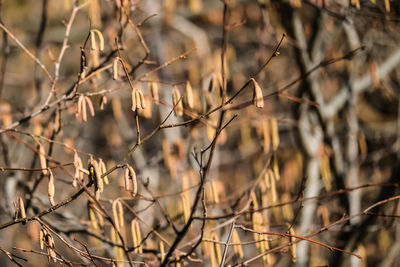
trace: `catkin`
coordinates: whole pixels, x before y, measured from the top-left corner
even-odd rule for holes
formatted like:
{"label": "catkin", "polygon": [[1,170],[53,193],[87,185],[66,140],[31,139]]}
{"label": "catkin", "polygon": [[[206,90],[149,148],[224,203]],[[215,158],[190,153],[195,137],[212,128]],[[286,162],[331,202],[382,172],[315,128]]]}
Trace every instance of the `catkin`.
{"label": "catkin", "polygon": [[127,166],[125,170],[125,174],[124,178],[125,182],[125,190],[131,192],[132,196],[134,196],[136,195],[138,190],[136,174],[134,170],[131,166],[127,164]]}
{"label": "catkin", "polygon": [[238,233],[236,229],[236,227],[233,231],[232,236],[232,240],[234,252],[239,255],[240,258],[243,258],[244,255],[243,250],[241,243],[241,241]]}
{"label": "catkin", "polygon": [[142,91],[140,90],[138,90],[139,97],[140,103],[140,107],[142,110],[146,109],[146,102]]}
{"label": "catkin", "polygon": [[90,178],[94,183],[95,196],[98,201],[100,199],[100,195],[103,191],[104,187],[103,180],[101,179],[100,170],[98,164],[95,160],[91,159],[90,158],[88,166],[89,174]]}
{"label": "catkin", "polygon": [[175,116],[182,116],[183,114],[183,105],[181,100],[181,96],[180,92],[176,86],[173,86],[172,97],[174,108],[174,112]]}
{"label": "catkin", "polygon": [[212,192],[213,202],[214,204],[218,204],[220,202],[219,200],[218,191],[214,180],[211,180],[211,186]]}
{"label": "catkin", "polygon": [[109,180],[107,175],[105,175],[107,172],[105,164],[103,160],[101,159],[99,160],[99,164],[100,176],[102,177],[104,184],[109,184]]}
{"label": "catkin", "polygon": [[48,190],[48,195],[51,206],[54,206],[55,204],[54,197],[55,191],[54,180],[54,176],[51,170],[49,169],[48,168],[49,173]]}
{"label": "catkin", "polygon": [[39,241],[40,249],[43,250],[44,248],[44,242],[45,230],[43,229],[41,229],[39,233]]}
{"label": "catkin", "polygon": [[136,108],[139,109],[141,108],[141,100],[139,90],[135,90],[135,98]]}
{"label": "catkin", "polygon": [[165,250],[164,245],[162,241],[159,242],[160,258],[161,262],[163,262],[165,258]]}
{"label": "catkin", "polygon": [[276,183],[276,179],[274,179],[274,177],[275,175],[271,176],[269,176],[270,180],[269,179],[270,183],[271,197],[273,203],[275,203],[277,200],[277,196]]}
{"label": "catkin", "polygon": [[[287,221],[292,221],[294,216],[293,211],[291,204],[287,204],[282,206],[282,212],[283,216],[286,220]],[[290,194],[286,193],[284,193],[283,195],[282,193],[281,202],[284,203],[289,202],[290,200]]]}
{"label": "catkin", "polygon": [[389,14],[390,10],[390,4],[389,0],[386,0],[384,1],[386,13],[387,11]]}
{"label": "catkin", "polygon": [[262,90],[258,83],[257,82],[254,78],[251,78],[251,80],[253,83],[254,90],[253,95],[253,104],[258,108],[263,108],[264,106],[264,102]]}
{"label": "catkin", "polygon": [[74,157],[74,163],[75,171],[73,180],[72,185],[74,188],[75,186],[76,188],[78,179],[81,181],[82,179],[83,181],[83,175],[81,171],[80,170],[83,166],[82,167],[82,162],[76,151],[75,150]]}
{"label": "catkin", "polygon": [[97,229],[99,228],[96,216],[95,217],[95,213],[94,211],[90,206],[89,208],[89,219],[91,222],[92,227],[93,229]]}
{"label": "catkin", "polygon": [[202,0],[189,0],[189,8],[192,13],[196,14],[200,13],[203,7],[202,2]]}
{"label": "catkin", "polygon": [[113,64],[113,80],[117,80],[118,78],[118,63],[120,60],[119,56],[118,58],[117,56],[115,59],[114,57]]}
{"label": "catkin", "polygon": [[183,195],[180,195],[182,206],[183,213],[184,217],[184,222],[187,223],[189,221],[190,217],[190,202],[186,194],[181,194]]}
{"label": "catkin", "polygon": [[258,210],[259,208],[257,197],[254,191],[252,191],[250,195],[252,201],[253,207],[254,210]]}
{"label": "catkin", "polygon": [[45,155],[46,155],[43,145],[39,142],[38,141],[39,149],[39,159],[42,171],[42,174],[45,175],[47,174],[47,165]]}
{"label": "catkin", "polygon": [[271,143],[271,139],[270,135],[269,124],[268,120],[263,120],[262,123],[263,142],[263,149],[264,153],[268,153],[270,151]]}
{"label": "catkin", "polygon": [[24,219],[26,218],[26,214],[23,200],[21,197],[18,197],[18,203],[20,215],[21,218]]}
{"label": "catkin", "polygon": [[278,148],[280,142],[279,133],[278,123],[276,118],[274,117],[273,116],[270,120],[271,139],[271,140],[273,151],[276,151]]}
{"label": "catkin", "polygon": [[78,100],[78,115],[81,115],[82,121],[86,122],[87,120],[87,115],[86,102],[84,98],[84,95],[81,95]]}
{"label": "catkin", "polygon": [[136,111],[139,109],[144,109],[146,106],[146,104],[143,93],[142,92],[140,89],[135,89],[137,90],[132,90],[132,108],[131,106],[132,111]]}
{"label": "catkin", "polygon": [[193,94],[193,90],[191,85],[189,81],[187,81],[186,84],[186,100],[188,107],[192,109],[194,106]]}
{"label": "catkin", "polygon": [[330,162],[329,157],[325,151],[323,151],[321,157],[320,155],[319,164],[320,170],[322,179],[326,190],[328,193],[331,189],[331,179],[332,181],[331,175]]}
{"label": "catkin", "polygon": [[294,235],[295,235],[294,227],[290,227],[289,229],[290,239],[291,245],[289,247],[292,260],[292,262],[296,262],[296,243],[294,243],[295,239]]}
{"label": "catkin", "polygon": [[151,81],[150,86],[151,95],[155,102],[159,102],[159,91],[158,84],[154,82],[152,82]]}
{"label": "catkin", "polygon": [[99,40],[99,50],[102,51],[104,50],[104,39],[102,34],[99,30],[95,29],[92,29],[90,33],[91,47],[92,50],[97,50],[97,43],[95,37],[96,34]]}
{"label": "catkin", "polygon": [[212,240],[216,241],[214,242],[213,243],[213,249],[212,258],[215,260],[211,261],[216,263],[216,266],[218,266],[222,259],[222,255],[220,246],[218,242],[219,242],[219,238],[217,234],[215,233],[213,233],[212,236]]}
{"label": "catkin", "polygon": [[93,118],[95,115],[94,108],[92,102],[89,97],[85,96],[84,95],[84,99],[89,108],[90,113]]}
{"label": "catkin", "polygon": [[124,216],[123,207],[121,201],[118,201],[117,204],[118,219],[120,230],[124,225]]}
{"label": "catkin", "polygon": [[279,181],[280,179],[280,175],[278,161],[276,153],[274,153],[272,158],[271,165],[274,175],[276,181]]}
{"label": "catkin", "polygon": [[131,222],[131,230],[133,246],[135,247],[135,251],[139,253],[143,253],[143,249],[141,245],[141,236],[140,227],[138,222],[137,219],[133,219]]}
{"label": "catkin", "polygon": [[114,223],[118,231],[119,229],[120,231],[119,215],[118,210],[118,206],[117,206],[119,201],[117,200],[119,199],[115,200],[114,200],[112,204],[112,211]]}

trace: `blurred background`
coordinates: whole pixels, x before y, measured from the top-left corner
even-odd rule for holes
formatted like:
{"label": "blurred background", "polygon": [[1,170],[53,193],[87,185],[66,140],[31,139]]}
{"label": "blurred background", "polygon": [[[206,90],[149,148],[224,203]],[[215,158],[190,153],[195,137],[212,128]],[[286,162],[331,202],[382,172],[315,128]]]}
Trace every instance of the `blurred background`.
{"label": "blurred background", "polygon": [[[399,35],[400,3],[388,0],[206,0],[101,0],[73,1],[69,0],[9,1],[1,0],[0,5],[1,40],[0,47],[0,240],[0,262],[5,266],[14,266],[16,261],[24,266],[71,264],[80,265],[127,266],[127,259],[103,209],[115,219],[115,207],[119,205],[119,228],[133,261],[158,267],[163,260],[163,247],[166,253],[179,235],[173,228],[182,229],[187,222],[191,206],[200,198],[190,227],[170,258],[184,266],[244,265],[249,266],[398,266],[400,246],[398,191],[400,168],[398,154],[400,142],[399,98],[400,58]],[[38,220],[7,226],[8,222],[21,217],[17,197],[22,198],[28,218],[49,208],[50,168],[54,178],[54,202],[59,203],[74,195],[82,185],[73,186],[75,173],[85,173],[89,159],[105,162],[109,180],[97,203],[86,193]],[[138,195],[126,189],[124,177],[126,163],[133,167],[137,177]],[[52,249],[40,249],[40,230],[47,229],[56,244]],[[143,92],[146,108],[132,111],[135,89]],[[262,108],[253,105],[257,85],[261,89],[264,99]],[[138,222],[141,242],[135,243],[131,221]],[[85,244],[96,259],[89,258],[84,247],[75,238]],[[205,177],[204,168],[211,155],[212,161]],[[137,146],[137,124],[143,142]],[[220,117],[227,126],[220,132]],[[197,194],[199,186],[204,187],[204,196]],[[81,172],[77,166],[77,156],[82,160]],[[100,50],[100,38],[104,38],[104,50]],[[233,244],[223,253],[227,240]],[[295,235],[316,241],[300,240]],[[341,250],[329,249],[324,244]]]}

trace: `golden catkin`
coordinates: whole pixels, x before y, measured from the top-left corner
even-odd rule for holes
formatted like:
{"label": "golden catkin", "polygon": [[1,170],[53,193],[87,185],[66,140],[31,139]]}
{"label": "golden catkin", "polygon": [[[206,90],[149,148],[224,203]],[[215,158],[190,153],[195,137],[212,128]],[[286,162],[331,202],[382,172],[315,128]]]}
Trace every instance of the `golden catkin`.
{"label": "golden catkin", "polygon": [[390,0],[384,0],[385,6],[385,8],[386,12],[390,13],[390,7],[391,9],[390,4]]}
{"label": "golden catkin", "polygon": [[232,240],[234,252],[239,255],[240,258],[243,258],[244,255],[243,250],[241,243],[241,241],[238,233],[236,229],[234,229],[232,235]]}
{"label": "golden catkin", "polygon": [[173,86],[172,95],[173,104],[174,108],[174,112],[175,116],[182,116],[183,114],[183,104],[182,104],[180,91],[178,90],[177,86]]}
{"label": "golden catkin", "polygon": [[54,176],[51,170],[49,168],[49,173],[48,190],[48,195],[50,203],[53,207],[55,205],[54,196],[55,192],[54,177]]}
{"label": "golden catkin", "polygon": [[214,204],[218,204],[220,202],[219,199],[218,192],[215,181],[213,180],[211,180],[211,182],[212,196],[213,202]]}
{"label": "golden catkin", "polygon": [[189,220],[190,216],[190,202],[187,196],[187,194],[181,194],[180,196],[182,207],[183,214],[184,220],[184,221],[186,224]]}
{"label": "golden catkin", "polygon": [[135,90],[135,102],[136,108],[137,110],[142,108],[141,103],[141,99],[140,95],[139,90]]}
{"label": "golden catkin", "polygon": [[318,207],[317,212],[317,216],[321,216],[322,218],[323,226],[326,226],[330,224],[329,213],[328,209],[327,209],[326,205],[322,205]]}
{"label": "golden catkin", "polygon": [[120,60],[119,56],[118,58],[117,56],[115,59],[114,57],[113,64],[113,80],[117,80],[118,78],[118,63]]}
{"label": "golden catkin", "polygon": [[100,170],[97,161],[90,159],[88,165],[89,175],[89,179],[91,179],[94,183],[95,196],[98,201],[100,199],[100,195],[103,191],[104,187],[103,180],[101,179]]}
{"label": "golden catkin", "polygon": [[262,126],[263,144],[263,149],[264,153],[268,153],[270,151],[271,145],[271,138],[269,126],[269,121],[267,120],[263,120],[262,122]]}
{"label": "golden catkin", "polygon": [[151,95],[152,97],[155,102],[159,102],[159,88],[157,83],[153,82],[150,83],[150,87]]}
{"label": "golden catkin", "polygon": [[215,266],[219,266],[220,261],[221,263],[222,256],[221,249],[219,243],[219,238],[217,234],[218,233],[212,233],[211,238],[211,239],[216,242],[212,242],[211,247],[211,262],[213,267]]}
{"label": "golden catkin", "polygon": [[200,0],[189,0],[189,8],[192,13],[196,14],[200,13],[203,7],[202,2],[204,1]]}
{"label": "golden catkin", "polygon": [[94,211],[90,206],[89,209],[89,219],[91,223],[93,229],[98,229],[99,227],[96,216]]}
{"label": "golden catkin", "polygon": [[128,164],[125,170],[124,180],[125,182],[125,190],[131,192],[132,196],[134,196],[136,195],[138,190],[136,174],[133,168]]}
{"label": "golden catkin", "polygon": [[39,241],[40,249],[43,250],[44,248],[44,242],[45,230],[43,229],[41,229],[39,233]]}
{"label": "golden catkin", "polygon": [[97,44],[96,39],[95,37],[97,36],[99,40],[99,50],[102,51],[104,50],[104,38],[102,34],[99,30],[95,29],[92,29],[90,32],[91,49],[93,50],[97,50]]}
{"label": "golden catkin", "polygon": [[26,217],[26,213],[23,200],[21,197],[18,197],[18,204],[19,208],[20,218],[25,219]]}
{"label": "golden catkin", "polygon": [[274,204],[276,202],[278,197],[277,196],[276,183],[276,179],[274,179],[274,176],[269,176],[270,186],[271,199]]}
{"label": "golden catkin", "polygon": [[118,230],[120,230],[119,216],[118,209],[118,204],[119,200],[117,199],[113,201],[112,205],[112,209],[113,219],[114,223]]}
{"label": "golden catkin", "polygon": [[86,122],[87,120],[87,113],[85,97],[84,95],[80,95],[78,99],[78,107],[76,117],[77,117],[81,116],[82,120],[82,121]]}
{"label": "golden catkin", "polygon": [[289,247],[292,260],[292,262],[296,262],[296,243],[294,243],[295,239],[295,234],[294,227],[290,227],[289,229],[290,239],[291,245]]}
{"label": "golden catkin", "polygon": [[43,145],[39,142],[38,143],[39,147],[39,151],[38,156],[39,154],[39,159],[42,171],[42,174],[45,175],[47,174],[47,166],[46,159],[45,155],[46,155]]}
{"label": "golden catkin", "polygon": [[192,87],[189,81],[187,81],[186,84],[186,98],[187,106],[192,109],[193,109],[194,106],[193,91]]}
{"label": "golden catkin", "polygon": [[279,133],[278,123],[276,118],[274,117],[273,116],[270,120],[270,124],[271,138],[272,147],[273,151],[276,151],[278,148],[280,142]]}
{"label": "golden catkin", "polygon": [[142,91],[140,90],[138,90],[140,102],[141,109],[145,109],[146,107],[146,102]]}
{"label": "golden catkin", "polygon": [[279,170],[278,159],[276,153],[274,153],[272,158],[271,165],[274,175],[276,181],[279,181],[280,179],[280,174]]}
{"label": "golden catkin", "polygon": [[[294,216],[293,211],[291,204],[287,204],[282,206],[282,211],[283,217],[284,217],[286,221],[292,221]],[[284,203],[289,202],[290,200],[290,194],[288,193],[283,193],[281,197],[281,202]]]}
{"label": "golden catkin", "polygon": [[302,4],[302,0],[290,0],[290,4],[294,7],[296,8],[300,8]]}
{"label": "golden catkin", "polygon": [[73,180],[72,185],[74,187],[76,187],[79,179],[80,182],[81,181],[83,180],[83,174],[80,170],[83,166],[82,161],[79,156],[77,152],[75,150],[74,157],[74,163],[75,171]]}
{"label": "golden catkin", "polygon": [[252,191],[250,195],[251,201],[252,199],[253,208],[254,210],[258,210],[259,207],[257,197],[254,191]]}
{"label": "golden catkin", "polygon": [[331,179],[332,181],[331,174],[330,163],[329,156],[324,152],[321,153],[319,160],[319,164],[321,175],[326,191],[329,192],[331,189]]}
{"label": "golden catkin", "polygon": [[[252,215],[252,222],[254,231],[261,231],[262,229],[262,225],[263,221],[262,216],[260,212],[254,212]],[[254,236],[254,240],[257,241],[260,241],[262,236],[259,234],[255,232],[253,235]],[[260,243],[258,242],[256,244],[256,245],[259,249],[260,246]]]}
{"label": "golden catkin", "polygon": [[131,221],[131,230],[133,245],[136,249],[134,250],[139,253],[143,253],[143,248],[141,244],[141,237],[140,226],[136,218]]}
{"label": "golden catkin", "polygon": [[117,204],[118,221],[119,225],[119,230],[120,228],[121,230],[124,225],[124,214],[123,207],[121,201],[118,201]]}
{"label": "golden catkin", "polygon": [[94,108],[92,103],[89,97],[85,96],[84,95],[84,99],[89,108],[89,111],[92,117],[96,116],[95,115]]}
{"label": "golden catkin", "polygon": [[105,164],[103,160],[101,158],[99,161],[99,165],[100,175],[103,180],[104,184],[109,184],[109,180],[107,175],[105,175],[107,172]]}
{"label": "golden catkin", "polygon": [[264,106],[264,102],[262,90],[258,83],[257,82],[254,78],[251,78],[251,80],[253,84],[253,104],[258,108],[263,108]]}
{"label": "golden catkin", "polygon": [[132,102],[132,108],[131,106],[132,111],[136,111],[140,109],[144,109],[146,106],[146,104],[143,93],[142,92],[140,89],[135,89],[137,90],[132,90],[132,94],[131,98]]}
{"label": "golden catkin", "polygon": [[165,250],[163,241],[160,241],[159,243],[160,257],[160,261],[163,262],[165,258]]}

